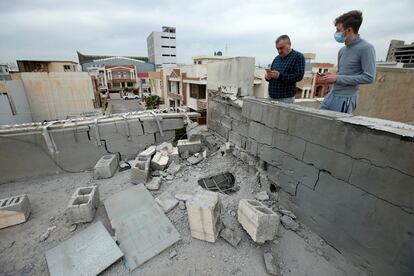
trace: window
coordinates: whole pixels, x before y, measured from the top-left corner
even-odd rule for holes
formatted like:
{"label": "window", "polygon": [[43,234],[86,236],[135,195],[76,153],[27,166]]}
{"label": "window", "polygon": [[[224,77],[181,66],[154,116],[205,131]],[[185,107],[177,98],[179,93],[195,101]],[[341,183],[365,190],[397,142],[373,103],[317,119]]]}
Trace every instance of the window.
{"label": "window", "polygon": [[71,70],[71,66],[69,65],[63,65],[64,69],[64,71],[70,71]]}
{"label": "window", "polygon": [[169,39],[170,37],[165,36],[161,36],[161,38]]}
{"label": "window", "polygon": [[176,55],[169,55],[172,57],[176,57]]}
{"label": "window", "polygon": [[176,48],[176,46],[170,46],[170,48]]}
{"label": "window", "polygon": [[324,73],[328,72],[328,69],[324,69]]}
{"label": "window", "polygon": [[162,54],[162,56],[169,57],[171,55],[167,54]]}

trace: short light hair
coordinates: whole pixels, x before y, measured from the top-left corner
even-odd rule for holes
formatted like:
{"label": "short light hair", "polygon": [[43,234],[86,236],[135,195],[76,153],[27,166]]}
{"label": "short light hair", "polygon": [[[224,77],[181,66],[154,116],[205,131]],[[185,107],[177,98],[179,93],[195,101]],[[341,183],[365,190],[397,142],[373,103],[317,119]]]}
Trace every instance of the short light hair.
{"label": "short light hair", "polygon": [[275,42],[276,42],[276,44],[280,42],[282,40],[286,40],[290,43],[291,42],[289,36],[287,35],[282,35],[278,37]]}

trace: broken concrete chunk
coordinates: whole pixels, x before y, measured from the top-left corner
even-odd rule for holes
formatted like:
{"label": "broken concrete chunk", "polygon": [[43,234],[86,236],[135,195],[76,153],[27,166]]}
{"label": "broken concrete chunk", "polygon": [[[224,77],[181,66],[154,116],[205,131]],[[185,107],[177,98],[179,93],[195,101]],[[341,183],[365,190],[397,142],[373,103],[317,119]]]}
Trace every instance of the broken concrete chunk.
{"label": "broken concrete chunk", "polygon": [[160,152],[162,151],[166,151],[168,155],[169,154],[172,153],[173,149],[173,147],[171,143],[167,142],[163,142],[163,143],[159,145],[156,147],[156,151]]}
{"label": "broken concrete chunk", "polygon": [[201,138],[201,131],[202,129],[197,122],[191,122],[187,125],[186,129],[187,135],[189,141],[193,141],[200,140]]}
{"label": "broken concrete chunk", "polygon": [[262,201],[270,200],[269,199],[269,197],[266,191],[262,191],[258,193],[255,196],[256,199]]}
{"label": "broken concrete chunk", "polygon": [[139,152],[138,159],[138,160],[145,161],[149,158],[153,158],[151,157],[155,154],[156,150],[156,146],[151,146],[144,151],[140,153]]}
{"label": "broken concrete chunk", "polygon": [[11,226],[26,222],[29,216],[30,216],[31,208],[28,196],[24,194],[20,195],[6,198],[0,200],[0,229]]}
{"label": "broken concrete chunk", "polygon": [[167,156],[169,157],[169,161],[170,163],[175,162],[173,163],[179,164],[180,162],[178,149],[177,147],[173,147],[172,152]]}
{"label": "broken concrete chunk", "polygon": [[165,171],[168,173],[174,176],[176,175],[181,168],[181,165],[177,164],[174,162],[172,162],[169,166],[167,170]]}
{"label": "broken concrete chunk", "polygon": [[186,203],[187,210],[191,233],[192,237],[214,243],[216,241],[221,225],[221,215],[222,205],[217,193],[209,191],[201,190],[190,199]]}
{"label": "broken concrete chunk", "polygon": [[184,210],[186,209],[186,206],[184,202],[183,201],[179,201],[179,205],[178,203],[179,209]]}
{"label": "broken concrete chunk", "polygon": [[[143,166],[140,162],[143,162],[136,159],[132,163],[132,165],[130,173],[130,179],[133,184],[138,184],[145,183],[148,181],[150,173],[150,166],[151,160],[149,159],[146,160]],[[144,168],[145,169],[140,169],[142,168]]]}
{"label": "broken concrete chunk", "polygon": [[156,198],[155,200],[163,210],[166,214],[178,205],[178,200],[176,200],[174,196],[171,195],[171,193],[166,191]]}
{"label": "broken concrete chunk", "polygon": [[109,178],[113,176],[117,168],[118,164],[118,160],[116,155],[114,154],[109,154],[111,155],[106,155],[100,158],[96,164],[94,168],[94,172],[93,175],[94,179],[100,179]]}
{"label": "broken concrete chunk", "polygon": [[180,154],[181,154],[187,151],[191,154],[193,154],[201,151],[201,146],[202,144],[200,139],[194,140],[195,141],[190,141],[187,139],[181,139],[183,140],[178,140],[177,145],[178,150]]}
{"label": "broken concrete chunk", "polygon": [[255,200],[242,199],[239,201],[238,212],[238,220],[242,226],[254,241],[261,244],[268,240],[272,240],[276,234],[279,226],[280,220],[279,215],[274,212],[259,201]]}
{"label": "broken concrete chunk", "polygon": [[49,227],[44,234],[41,235],[39,239],[41,241],[39,242],[43,242],[46,241],[49,237],[51,232],[55,229],[56,229],[56,226],[51,226],[53,227]]}
{"label": "broken concrete chunk", "polygon": [[279,212],[284,215],[288,216],[295,220],[296,218],[296,216],[289,210],[284,209],[280,209]]}
{"label": "broken concrete chunk", "polygon": [[295,232],[299,229],[299,224],[295,221],[289,216],[285,215],[284,214],[281,218],[281,222],[283,226],[287,229],[289,229]]}
{"label": "broken concrete chunk", "polygon": [[174,180],[174,176],[172,175],[167,175],[166,177],[166,181],[167,180],[169,181]]}
{"label": "broken concrete chunk", "polygon": [[76,189],[69,202],[66,212],[67,218],[67,222],[71,224],[76,224],[90,222],[94,219],[95,214],[99,204],[99,190],[97,186],[91,186],[89,187],[81,187]]}
{"label": "broken concrete chunk", "polygon": [[203,158],[200,154],[198,157],[192,156],[187,159],[188,162],[192,165],[196,165],[202,161],[203,159]]}
{"label": "broken concrete chunk", "polygon": [[172,250],[169,255],[169,259],[172,259],[177,256],[177,254],[176,250]]}
{"label": "broken concrete chunk", "polygon": [[119,172],[120,172],[130,169],[131,167],[129,163],[124,161],[120,161],[119,164]]}
{"label": "broken concrete chunk", "polygon": [[265,253],[264,255],[264,259],[266,270],[269,275],[278,275],[278,271],[277,266],[272,254],[270,253]]}
{"label": "broken concrete chunk", "polygon": [[228,228],[224,228],[219,235],[231,245],[236,248],[240,241],[241,241],[241,237],[233,230]]}
{"label": "broken concrete chunk", "polygon": [[182,151],[184,152],[180,153],[181,158],[186,159],[190,157],[190,154],[188,150],[185,150],[187,151]]}
{"label": "broken concrete chunk", "polygon": [[145,184],[145,186],[146,186],[148,190],[153,191],[159,190],[162,180],[162,178],[160,177],[154,177],[150,182]]}
{"label": "broken concrete chunk", "polygon": [[184,202],[192,198],[192,195],[190,194],[178,193],[174,196],[177,200],[181,201],[185,201]]}
{"label": "broken concrete chunk", "polygon": [[159,177],[161,175],[160,172],[161,171],[155,170],[157,171],[153,171],[151,175],[154,177]]}
{"label": "broken concrete chunk", "polygon": [[168,163],[169,158],[168,157],[163,155],[159,152],[157,152],[154,156],[151,161],[151,168],[154,170],[159,170],[163,171],[166,167]]}

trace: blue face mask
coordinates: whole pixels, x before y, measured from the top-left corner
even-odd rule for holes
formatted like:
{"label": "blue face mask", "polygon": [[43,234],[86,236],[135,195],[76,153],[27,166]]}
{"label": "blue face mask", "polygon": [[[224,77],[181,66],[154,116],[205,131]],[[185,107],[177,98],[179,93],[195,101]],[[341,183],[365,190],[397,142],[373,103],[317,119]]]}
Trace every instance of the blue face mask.
{"label": "blue face mask", "polygon": [[336,32],[334,36],[335,40],[340,43],[344,43],[345,41],[345,37],[343,33],[341,32]]}

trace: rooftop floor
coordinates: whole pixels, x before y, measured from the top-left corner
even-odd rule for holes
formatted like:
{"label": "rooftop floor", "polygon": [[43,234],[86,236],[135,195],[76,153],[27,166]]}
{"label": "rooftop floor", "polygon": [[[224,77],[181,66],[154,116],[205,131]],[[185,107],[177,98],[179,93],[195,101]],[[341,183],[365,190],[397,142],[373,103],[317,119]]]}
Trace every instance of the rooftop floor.
{"label": "rooftop floor", "polygon": [[[178,207],[170,211],[167,215],[179,232],[182,240],[130,273],[120,259],[101,274],[104,275],[267,275],[263,259],[264,252],[272,252],[279,266],[282,275],[364,275],[363,271],[346,261],[342,255],[302,224],[297,232],[287,230],[281,225],[276,239],[263,245],[255,244],[237,221],[233,211],[237,211],[238,200],[244,198],[254,198],[254,193],[259,191],[255,174],[242,162],[231,155],[214,154],[197,165],[191,166],[185,161],[181,162],[186,165],[181,170],[182,177],[177,177],[171,181],[164,180],[159,191],[153,193],[154,197],[169,189],[172,194],[181,193],[191,193],[199,189],[197,182],[198,178],[213,174],[228,171],[233,173],[240,190],[230,195],[219,194],[224,207],[224,223],[233,227],[241,233],[242,240],[236,249],[220,238],[214,244],[192,238],[189,227],[186,210],[182,210]],[[48,275],[48,271],[45,252],[89,226],[89,224],[79,225],[72,233],[69,225],[65,223],[64,213],[70,197],[76,187],[95,184],[99,185],[101,202],[93,222],[101,220],[110,233],[113,234],[103,203],[107,197],[132,185],[129,180],[130,171],[117,172],[111,179],[93,180],[91,172],[61,174],[0,185],[0,198],[21,194],[29,194],[32,210],[29,220],[25,223],[0,230],[0,275]],[[279,206],[277,199],[284,195],[279,193],[272,193],[267,205],[274,209]],[[40,243],[39,238],[50,226],[56,226],[46,241]],[[169,255],[174,249],[178,255],[170,260]]]}

